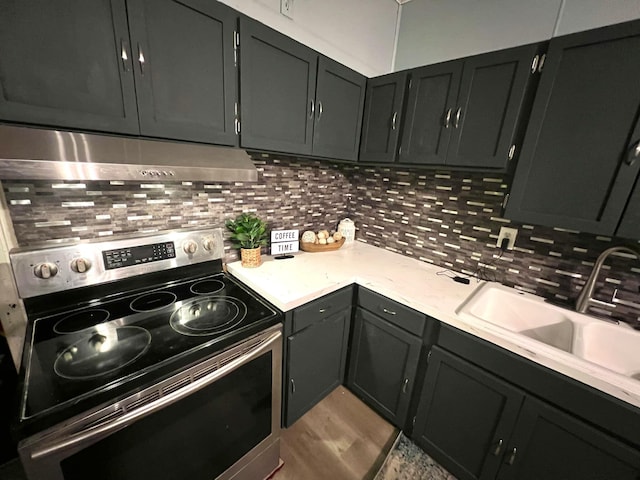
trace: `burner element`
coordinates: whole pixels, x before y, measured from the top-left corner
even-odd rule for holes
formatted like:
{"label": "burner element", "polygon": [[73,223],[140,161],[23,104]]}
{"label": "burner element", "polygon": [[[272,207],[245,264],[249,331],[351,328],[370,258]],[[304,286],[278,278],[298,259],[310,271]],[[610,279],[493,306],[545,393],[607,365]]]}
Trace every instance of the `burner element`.
{"label": "burner element", "polygon": [[54,370],[59,376],[69,379],[90,379],[105,375],[129,364],[145,353],[151,343],[151,335],[146,329],[135,326],[127,326],[114,328],[100,324],[90,335],[68,347],[55,359]]}
{"label": "burner element", "polygon": [[225,286],[223,282],[219,280],[213,279],[207,279],[195,283],[190,287],[190,291],[195,294],[200,295],[209,295],[214,294],[222,290]]}
{"label": "burner element", "polygon": [[242,321],[246,315],[247,311],[246,305],[238,299],[219,296],[209,296],[195,299],[187,302],[180,308],[173,313],[170,319],[170,325],[178,333],[190,336],[203,336],[216,334],[231,329]]}
{"label": "burner element", "polygon": [[161,309],[174,303],[177,298],[175,294],[167,291],[158,291],[139,296],[130,303],[130,309],[136,312],[148,312]]}
{"label": "burner element", "polygon": [[56,323],[53,328],[54,332],[60,334],[66,334],[78,332],[104,322],[108,319],[110,315],[108,311],[103,309],[89,309],[74,313],[65,317]]}

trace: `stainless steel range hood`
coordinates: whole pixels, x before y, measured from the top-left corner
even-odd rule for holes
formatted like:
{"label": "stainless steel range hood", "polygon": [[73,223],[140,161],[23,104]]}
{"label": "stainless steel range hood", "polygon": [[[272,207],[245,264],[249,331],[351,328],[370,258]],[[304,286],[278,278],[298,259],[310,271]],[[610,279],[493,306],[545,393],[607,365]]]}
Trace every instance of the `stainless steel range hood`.
{"label": "stainless steel range hood", "polygon": [[199,144],[148,140],[124,137],[0,125],[0,179],[93,180],[141,181],[160,180],[224,182],[257,180],[257,170],[247,153],[240,149]]}

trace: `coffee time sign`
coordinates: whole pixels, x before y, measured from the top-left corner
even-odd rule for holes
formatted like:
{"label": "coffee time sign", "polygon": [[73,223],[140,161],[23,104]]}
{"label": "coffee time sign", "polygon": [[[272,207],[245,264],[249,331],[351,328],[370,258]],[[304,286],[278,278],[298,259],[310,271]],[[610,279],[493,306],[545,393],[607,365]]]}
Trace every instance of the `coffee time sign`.
{"label": "coffee time sign", "polygon": [[275,256],[292,254],[299,251],[299,230],[271,230],[271,255]]}

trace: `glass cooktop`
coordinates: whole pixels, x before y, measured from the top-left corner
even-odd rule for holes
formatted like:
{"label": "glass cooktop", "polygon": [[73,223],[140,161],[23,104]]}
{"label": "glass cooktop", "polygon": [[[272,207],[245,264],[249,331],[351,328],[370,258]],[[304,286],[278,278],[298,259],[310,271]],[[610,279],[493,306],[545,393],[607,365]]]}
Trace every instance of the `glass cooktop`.
{"label": "glass cooktop", "polygon": [[166,285],[134,294],[120,294],[105,300],[90,302],[77,309],[38,318],[33,322],[26,360],[25,381],[21,409],[21,419],[28,419],[50,411],[62,409],[81,400],[126,385],[129,391],[142,383],[141,378],[145,377],[146,382],[161,375],[160,371],[166,371],[184,367],[269,326],[279,314],[231,278],[220,273],[210,276]]}

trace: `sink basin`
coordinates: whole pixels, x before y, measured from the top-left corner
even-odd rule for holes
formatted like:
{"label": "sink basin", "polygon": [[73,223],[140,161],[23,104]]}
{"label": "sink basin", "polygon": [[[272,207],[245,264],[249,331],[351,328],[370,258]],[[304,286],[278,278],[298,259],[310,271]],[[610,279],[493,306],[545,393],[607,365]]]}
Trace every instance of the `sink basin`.
{"label": "sink basin", "polygon": [[504,331],[523,336],[567,353],[573,361],[586,361],[635,380],[640,380],[640,333],[625,325],[614,324],[547,303],[543,298],[516,290],[496,283],[486,283],[474,291],[456,311],[461,319],[478,324],[488,324],[499,328]]}
{"label": "sink basin", "polygon": [[624,326],[599,322],[585,325],[577,336],[572,353],[586,360],[600,365],[627,376],[640,380],[640,333]]}
{"label": "sink basin", "polygon": [[520,334],[571,353],[574,334],[574,324],[568,317],[563,309],[549,305],[539,297],[496,284],[485,284],[468,299],[456,312],[461,317],[481,320]]}

